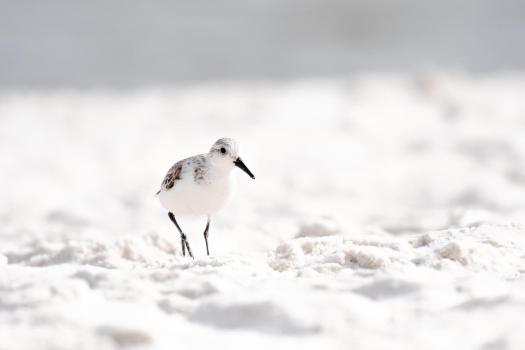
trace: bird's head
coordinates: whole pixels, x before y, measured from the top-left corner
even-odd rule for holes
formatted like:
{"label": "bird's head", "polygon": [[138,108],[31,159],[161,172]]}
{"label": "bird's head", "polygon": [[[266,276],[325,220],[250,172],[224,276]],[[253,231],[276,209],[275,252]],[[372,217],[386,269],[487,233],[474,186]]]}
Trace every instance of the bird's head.
{"label": "bird's head", "polygon": [[238,148],[237,144],[233,139],[229,138],[221,138],[214,143],[209,151],[209,155],[211,159],[214,163],[227,168],[232,168],[235,166],[239,167],[242,170],[247,174],[253,179],[255,179],[255,177],[248,168],[243,162],[238,153]]}

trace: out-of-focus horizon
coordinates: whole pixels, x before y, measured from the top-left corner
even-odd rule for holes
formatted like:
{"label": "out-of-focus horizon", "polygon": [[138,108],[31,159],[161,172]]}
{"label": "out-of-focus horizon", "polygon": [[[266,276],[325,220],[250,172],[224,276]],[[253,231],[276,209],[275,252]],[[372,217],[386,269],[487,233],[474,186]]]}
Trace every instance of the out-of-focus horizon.
{"label": "out-of-focus horizon", "polygon": [[523,43],[525,3],[518,0],[436,1],[398,0],[386,1],[288,0],[202,2],[162,1],[155,2],[94,0],[87,2],[71,2],[64,0],[38,2],[24,1],[1,1],[0,22],[0,89],[20,88],[85,87],[131,88],[219,80],[272,80],[309,77],[341,77],[364,71],[392,70],[397,71],[411,71],[432,68],[481,72],[497,72],[525,69],[525,47]]}

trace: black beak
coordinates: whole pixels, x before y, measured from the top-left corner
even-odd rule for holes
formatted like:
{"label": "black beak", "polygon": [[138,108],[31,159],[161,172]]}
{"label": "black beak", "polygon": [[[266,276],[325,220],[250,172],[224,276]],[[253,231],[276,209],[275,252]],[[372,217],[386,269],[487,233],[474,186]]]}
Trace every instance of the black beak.
{"label": "black beak", "polygon": [[241,158],[239,156],[234,162],[234,164],[246,173],[253,179],[255,179],[255,177],[248,168],[243,162]]}

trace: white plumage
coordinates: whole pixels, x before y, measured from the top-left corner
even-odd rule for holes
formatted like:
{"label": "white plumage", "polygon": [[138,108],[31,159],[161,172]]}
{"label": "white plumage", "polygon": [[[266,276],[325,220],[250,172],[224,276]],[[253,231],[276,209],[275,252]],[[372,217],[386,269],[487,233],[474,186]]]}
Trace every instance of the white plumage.
{"label": "white plumage", "polygon": [[[162,189],[159,195],[159,199],[163,207],[176,215],[210,215],[215,213],[221,209],[231,195],[234,185],[231,169],[220,168],[212,165],[207,158],[203,163],[194,161],[196,157],[192,157],[183,161],[181,174],[181,178],[175,182],[172,188],[168,189]],[[200,180],[195,179],[195,170],[198,166],[205,169],[204,179]]]}
{"label": "white plumage", "polygon": [[157,194],[163,207],[168,210],[170,219],[180,231],[183,251],[187,248],[190,256],[193,256],[185,235],[180,228],[174,216],[180,215],[205,215],[209,218],[204,234],[206,241],[207,251],[209,255],[207,238],[211,215],[220,210],[228,200],[234,189],[234,183],[232,173],[233,168],[237,166],[254,179],[253,175],[238,155],[238,147],[234,139],[222,138],[215,142],[208,153],[194,156],[175,163],[169,170],[162,183],[161,188]]}

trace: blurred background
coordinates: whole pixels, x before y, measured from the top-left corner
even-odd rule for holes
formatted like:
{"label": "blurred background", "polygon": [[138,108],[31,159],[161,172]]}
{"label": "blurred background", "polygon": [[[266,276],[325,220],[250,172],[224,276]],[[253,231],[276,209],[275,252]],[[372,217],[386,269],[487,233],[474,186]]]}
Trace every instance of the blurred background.
{"label": "blurred background", "polygon": [[[0,349],[123,349],[209,348],[210,340],[221,348],[255,348],[348,349],[525,349],[523,326],[525,247],[525,0],[275,0],[168,1],[108,0],[0,0],[0,331]],[[195,261],[181,257],[179,236],[154,194],[173,162],[205,151],[220,137],[233,137],[240,143],[240,153],[256,180],[235,169],[239,189],[229,205],[212,219],[208,258],[202,236],[206,220],[178,219],[193,249]]]}
{"label": "blurred background", "polygon": [[[272,246],[274,238],[292,235],[297,220],[323,214],[360,225],[372,225],[398,233],[442,228],[461,224],[464,210],[483,210],[509,218],[525,203],[522,187],[525,146],[522,141],[525,52],[525,2],[516,0],[436,1],[395,0],[387,1],[336,0],[200,1],[45,1],[0,1],[0,167],[4,198],[0,219],[11,224],[3,227],[15,238],[22,227],[32,226],[31,233],[58,224],[68,235],[73,227],[76,235],[90,227],[99,227],[101,232],[139,232],[163,230],[169,225],[155,198],[144,200],[156,190],[167,169],[177,160],[207,150],[215,139],[228,135],[239,140],[247,163],[258,176],[257,186],[248,186],[248,193],[227,210],[252,210],[242,215],[256,231],[267,225],[266,231],[244,238],[251,247],[265,247],[255,236]],[[29,210],[36,219],[19,224]],[[379,211],[376,202],[380,201],[385,209]],[[27,172],[29,163],[37,171]]]}
{"label": "blurred background", "polygon": [[213,80],[278,79],[309,77],[339,77],[361,71],[380,70],[413,70],[441,68],[486,72],[521,69],[525,67],[525,46],[522,39],[525,28],[525,2],[518,0],[497,0],[429,1],[407,0],[374,1],[360,0],[257,0],[249,1],[227,0],[218,2],[198,1],[110,1],[98,0],[75,2],[65,0],[37,1],[13,1],[1,0],[0,5],[0,88],[93,87],[129,88]]}

